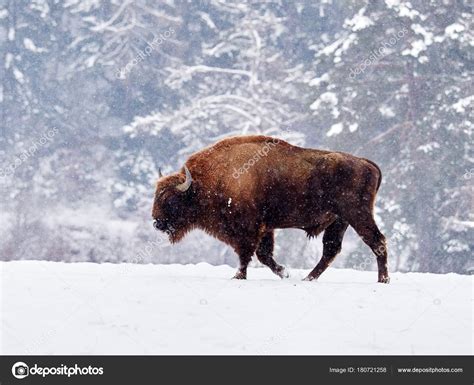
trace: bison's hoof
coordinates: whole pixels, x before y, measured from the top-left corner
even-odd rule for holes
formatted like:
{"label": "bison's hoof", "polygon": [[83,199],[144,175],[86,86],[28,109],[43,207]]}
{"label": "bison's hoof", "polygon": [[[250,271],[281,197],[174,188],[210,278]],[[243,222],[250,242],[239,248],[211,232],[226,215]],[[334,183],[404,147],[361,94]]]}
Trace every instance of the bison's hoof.
{"label": "bison's hoof", "polygon": [[277,275],[282,279],[289,278],[289,274],[287,270],[284,266],[280,266],[277,271],[273,272]]}
{"label": "bison's hoof", "polygon": [[311,275],[308,275],[307,277],[302,280],[305,281],[311,281],[315,280],[315,277]]}
{"label": "bison's hoof", "polygon": [[235,275],[232,279],[245,280],[246,278],[246,274],[239,271]]}
{"label": "bison's hoof", "polygon": [[378,279],[379,284],[380,283],[383,283],[388,284],[390,282],[390,278],[387,276],[383,277],[382,277]]}

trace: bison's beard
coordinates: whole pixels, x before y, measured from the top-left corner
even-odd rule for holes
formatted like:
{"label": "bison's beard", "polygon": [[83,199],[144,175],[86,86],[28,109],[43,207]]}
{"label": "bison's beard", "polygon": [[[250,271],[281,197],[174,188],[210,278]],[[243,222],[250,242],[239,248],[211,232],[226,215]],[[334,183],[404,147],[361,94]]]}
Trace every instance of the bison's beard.
{"label": "bison's beard", "polygon": [[166,231],[169,237],[169,241],[173,244],[177,243],[183,239],[184,237],[191,229],[187,228],[172,228]]}

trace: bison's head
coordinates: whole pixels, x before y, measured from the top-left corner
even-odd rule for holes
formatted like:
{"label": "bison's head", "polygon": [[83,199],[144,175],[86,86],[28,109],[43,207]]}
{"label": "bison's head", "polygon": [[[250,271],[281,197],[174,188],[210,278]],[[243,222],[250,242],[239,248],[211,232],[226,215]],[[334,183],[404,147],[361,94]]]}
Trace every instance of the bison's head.
{"label": "bison's head", "polygon": [[156,229],[167,233],[171,242],[175,243],[182,239],[192,225],[193,221],[192,184],[193,180],[190,172],[186,166],[184,166],[185,174],[177,173],[164,177],[160,177],[156,189],[152,214],[153,220],[153,225]]}

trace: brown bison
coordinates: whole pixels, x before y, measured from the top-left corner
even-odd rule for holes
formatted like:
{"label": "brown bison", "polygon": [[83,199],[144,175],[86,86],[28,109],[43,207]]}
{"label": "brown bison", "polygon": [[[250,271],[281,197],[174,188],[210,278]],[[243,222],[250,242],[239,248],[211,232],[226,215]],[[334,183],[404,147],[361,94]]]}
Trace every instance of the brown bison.
{"label": "brown bison", "polygon": [[374,162],[345,153],[310,149],[294,146],[282,140],[265,136],[241,136],[222,140],[194,154],[188,159],[180,172],[160,178],[157,185],[152,214],[155,229],[168,233],[171,243],[179,242],[191,229],[198,228],[231,246],[240,257],[240,266],[234,278],[246,280],[247,268],[254,252],[260,261],[282,278],[287,276],[286,270],[273,259],[274,230],[280,228],[300,228],[310,236],[315,236],[324,231],[322,259],[305,279],[312,280],[320,276],[340,251],[345,231],[350,224],[376,255],[378,266],[378,282],[389,283],[385,238],[374,221],[373,212],[375,197],[381,182],[381,171]]}

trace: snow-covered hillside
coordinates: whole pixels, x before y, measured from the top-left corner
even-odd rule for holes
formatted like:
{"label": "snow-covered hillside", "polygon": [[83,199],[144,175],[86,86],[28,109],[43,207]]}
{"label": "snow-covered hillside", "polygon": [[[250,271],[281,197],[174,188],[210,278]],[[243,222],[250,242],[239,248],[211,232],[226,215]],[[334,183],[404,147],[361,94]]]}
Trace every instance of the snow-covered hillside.
{"label": "snow-covered hillside", "polygon": [[207,264],[190,265],[76,264],[25,261],[1,263],[2,296],[1,323],[1,354],[337,354],[472,354],[472,277],[453,274],[442,275],[413,273],[407,274],[393,273],[391,285],[376,284],[376,272],[330,269],[317,282],[301,282],[307,271],[293,270],[289,280],[280,280],[267,269],[250,268],[247,281],[230,280],[235,270],[227,266],[214,267]]}

